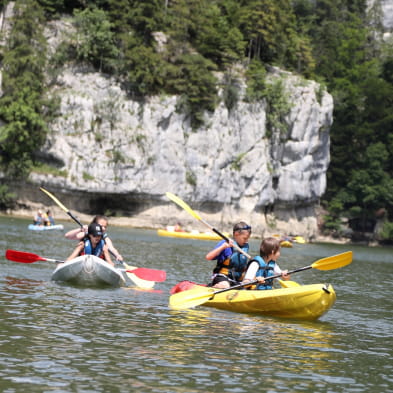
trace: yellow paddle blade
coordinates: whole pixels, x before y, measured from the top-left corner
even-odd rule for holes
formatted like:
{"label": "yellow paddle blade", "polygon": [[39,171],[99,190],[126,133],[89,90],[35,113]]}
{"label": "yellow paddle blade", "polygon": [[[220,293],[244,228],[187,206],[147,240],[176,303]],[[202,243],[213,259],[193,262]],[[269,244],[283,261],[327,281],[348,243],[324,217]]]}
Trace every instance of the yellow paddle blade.
{"label": "yellow paddle blade", "polygon": [[52,194],[48,191],[46,190],[42,187],[40,187],[40,190],[47,194],[57,205],[67,213],[68,213],[68,209]]}
{"label": "yellow paddle blade", "polygon": [[175,294],[170,296],[169,301],[169,307],[175,310],[180,310],[190,308],[204,303],[210,299],[214,294],[215,292],[213,288],[209,288],[196,288],[181,292]]}
{"label": "yellow paddle blade", "polygon": [[294,281],[286,280],[279,280],[281,287],[286,288],[298,287],[301,286],[300,284]]}
{"label": "yellow paddle blade", "polygon": [[317,261],[312,264],[311,267],[320,270],[330,270],[340,268],[345,266],[351,263],[353,255],[352,251],[349,251],[329,257],[324,258]]}
{"label": "yellow paddle blade", "polygon": [[166,194],[167,198],[179,205],[181,207],[194,217],[199,220],[203,220],[202,219],[195,211],[193,211],[189,205],[177,196],[175,194],[168,192],[166,192]]}

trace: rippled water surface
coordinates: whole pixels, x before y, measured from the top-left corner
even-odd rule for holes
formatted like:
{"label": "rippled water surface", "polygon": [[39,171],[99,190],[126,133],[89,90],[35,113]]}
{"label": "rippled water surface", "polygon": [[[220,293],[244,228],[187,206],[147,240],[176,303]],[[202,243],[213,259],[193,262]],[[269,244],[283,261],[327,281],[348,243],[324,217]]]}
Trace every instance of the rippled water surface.
{"label": "rippled water surface", "polygon": [[[204,255],[214,246],[214,242],[161,238],[153,231],[110,227],[108,233],[129,264],[166,270],[167,282],[157,284],[153,292],[139,291],[131,288],[107,289],[84,289],[52,282],[50,278],[55,265],[49,262],[25,264],[8,261],[3,256],[6,248],[32,252],[47,258],[66,259],[75,244],[63,237],[64,232],[38,233],[27,231],[27,220],[0,217],[0,264],[0,391],[5,392],[199,392],[393,392],[392,310],[393,258],[392,248],[372,248],[349,246],[308,244],[282,250],[281,267],[291,269],[309,265],[315,260],[349,250],[354,252],[354,263],[342,269],[323,271],[313,269],[291,276],[301,284],[328,282],[334,285],[338,299],[331,310],[317,322],[303,322],[240,314],[201,307],[185,311],[172,311],[167,307],[170,288],[179,281],[187,279],[204,283],[208,281],[213,264],[204,260]],[[257,254],[259,241],[252,240],[250,253]],[[65,230],[73,228],[73,223],[65,222]]]}

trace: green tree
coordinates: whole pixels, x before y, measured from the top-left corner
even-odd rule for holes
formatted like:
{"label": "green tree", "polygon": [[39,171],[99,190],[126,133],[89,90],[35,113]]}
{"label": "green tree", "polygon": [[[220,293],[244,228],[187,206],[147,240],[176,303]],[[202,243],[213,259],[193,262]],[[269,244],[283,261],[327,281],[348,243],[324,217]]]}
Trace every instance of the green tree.
{"label": "green tree", "polygon": [[190,15],[193,19],[193,28],[191,34],[192,43],[203,56],[211,60],[221,68],[225,69],[235,62],[243,59],[246,45],[242,34],[236,26],[231,25],[229,16],[226,9],[211,1],[201,1],[198,9]]}
{"label": "green tree", "polygon": [[265,63],[275,64],[290,69],[302,71],[310,73],[314,67],[314,63],[311,53],[311,47],[309,39],[304,33],[300,35],[300,26],[298,26],[292,3],[287,0],[267,0],[263,1],[255,0],[242,0],[239,12],[239,27],[247,43],[247,55],[249,59],[255,58],[260,60]]}
{"label": "green tree", "polygon": [[246,73],[247,82],[246,95],[245,97],[246,101],[253,102],[261,100],[266,96],[266,70],[263,64],[259,60],[254,59],[250,63]]}
{"label": "green tree", "polygon": [[7,42],[7,46],[3,48],[3,79],[2,84],[3,94],[0,100],[0,117],[5,124],[0,128],[0,164],[8,176],[20,177],[27,175],[30,167],[35,158],[35,154],[42,146],[45,140],[47,131],[46,118],[51,112],[51,105],[44,95],[44,75],[46,52],[46,42],[44,38],[42,29],[44,20],[42,10],[34,0],[28,0],[15,4],[12,26]]}
{"label": "green tree", "polygon": [[116,68],[116,61],[119,55],[114,35],[111,29],[111,24],[105,12],[95,8],[87,9],[81,11],[75,10],[75,24],[77,31],[75,39],[76,44],[76,55],[78,60],[91,63],[94,67],[100,71],[109,72],[113,72]]}
{"label": "green tree", "polygon": [[197,129],[203,122],[203,115],[204,111],[214,111],[217,101],[217,94],[216,87],[217,81],[212,72],[215,68],[215,65],[200,55],[183,55],[178,58],[177,65],[181,69],[181,73],[174,86],[181,98],[178,108],[189,116],[192,127]]}
{"label": "green tree", "polygon": [[125,65],[128,70],[127,83],[129,91],[139,97],[157,94],[163,91],[168,82],[167,77],[168,79],[169,66],[153,48],[142,45],[138,46],[136,45],[125,52]]}
{"label": "green tree", "polygon": [[392,128],[392,85],[384,75],[383,56],[377,46],[370,44],[375,33],[370,30],[366,22],[364,2],[343,2],[333,0],[317,2],[316,7],[317,20],[314,27],[315,57],[318,61],[317,68],[319,74],[325,78],[329,91],[333,93],[335,103],[334,116],[334,123],[331,130],[331,162],[328,173],[328,189],[325,197],[331,214],[336,217],[343,216],[349,217],[354,228],[360,230],[370,229],[370,221],[375,220],[375,210],[382,208],[386,209],[392,218],[392,201],[389,195],[391,191],[392,151],[389,135]]}
{"label": "green tree", "polygon": [[4,185],[0,185],[0,209],[4,209],[11,208],[14,204],[17,198],[16,194],[9,191],[9,187],[8,186],[3,184]]}
{"label": "green tree", "polygon": [[378,209],[393,206],[393,179],[386,171],[388,164],[389,154],[383,143],[379,142],[369,146],[364,152],[363,165],[359,168],[353,169],[349,177],[349,181],[345,190],[346,193],[349,197],[344,201],[343,208],[346,209],[350,219],[356,219],[358,229],[365,231],[367,227],[367,221],[375,219],[375,213]]}

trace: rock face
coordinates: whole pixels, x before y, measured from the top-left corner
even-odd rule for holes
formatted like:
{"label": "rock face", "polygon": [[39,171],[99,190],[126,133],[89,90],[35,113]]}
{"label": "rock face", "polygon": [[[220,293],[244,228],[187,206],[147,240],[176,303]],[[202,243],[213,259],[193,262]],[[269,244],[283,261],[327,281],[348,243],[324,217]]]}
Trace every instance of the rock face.
{"label": "rock face", "polygon": [[[316,221],[314,209],[326,187],[326,172],[329,162],[329,130],[332,123],[333,100],[329,93],[321,91],[318,84],[274,69],[269,78],[279,78],[284,81],[286,96],[292,107],[283,120],[284,131],[267,131],[265,104],[240,101],[230,113],[222,103],[212,114],[206,114],[205,127],[193,132],[185,116],[176,111],[177,96],[153,97],[142,103],[130,100],[113,80],[97,73],[66,69],[58,80],[56,92],[61,98],[61,115],[51,127],[52,131],[43,150],[46,159],[68,173],[65,177],[32,174],[32,180],[60,192],[72,191],[85,196],[75,207],[81,210],[103,210],[102,203],[108,204],[107,209],[115,208],[114,200],[125,214],[137,214],[138,221],[150,226],[160,226],[173,221],[180,211],[164,197],[166,190],[175,193],[196,209],[200,208],[214,224],[229,227],[238,219],[249,220],[262,236],[269,228],[273,231],[298,232],[310,237],[316,232]],[[180,217],[187,225],[196,227],[191,218],[187,221],[187,213],[181,212]],[[146,215],[154,217],[154,224],[145,220]]]}
{"label": "rock face", "polygon": [[381,0],[381,5],[383,17],[382,16],[383,22],[383,24],[386,30],[391,32],[393,29],[393,0]]}
{"label": "rock face", "polygon": [[[86,212],[90,214],[114,212],[130,216],[129,225],[159,227],[181,220],[186,228],[197,228],[195,220],[165,198],[165,192],[172,191],[202,213],[207,222],[229,232],[235,222],[242,219],[251,223],[255,234],[264,235],[281,232],[313,237],[317,231],[316,208],[326,188],[326,173],[329,162],[329,130],[332,123],[333,101],[331,96],[316,83],[276,69],[270,70],[268,78],[273,83],[280,80],[284,88],[281,94],[290,105],[290,109],[278,115],[279,125],[273,128],[269,122],[266,103],[248,103],[243,100],[245,85],[240,86],[240,100],[230,112],[222,102],[214,112],[205,114],[204,127],[196,131],[191,128],[188,119],[177,111],[177,96],[157,96],[139,102],[129,98],[113,78],[81,68],[65,68],[59,76],[52,92],[61,98],[60,115],[52,125],[46,144],[41,151],[43,159],[63,172],[62,176],[31,174],[32,185],[40,184],[52,191],[71,209]],[[65,35],[72,27],[64,23],[50,26],[47,31],[49,44],[52,49],[61,41],[61,30]],[[34,201],[49,202],[44,196],[35,194]]]}

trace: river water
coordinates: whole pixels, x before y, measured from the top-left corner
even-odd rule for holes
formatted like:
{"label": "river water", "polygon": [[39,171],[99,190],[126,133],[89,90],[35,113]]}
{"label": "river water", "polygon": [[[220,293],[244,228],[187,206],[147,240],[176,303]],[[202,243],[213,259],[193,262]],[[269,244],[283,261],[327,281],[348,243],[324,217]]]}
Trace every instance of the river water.
{"label": "river water", "polygon": [[[236,393],[261,392],[393,392],[393,303],[392,298],[393,276],[393,248],[371,248],[345,245],[319,244],[296,245],[291,249],[283,248],[279,266],[290,270],[309,265],[316,260],[350,250],[354,252],[353,263],[341,269],[322,271],[312,269],[293,275],[292,279],[304,284],[324,282],[333,284],[337,294],[337,301],[331,310],[316,322],[303,322],[240,314],[202,307],[183,311],[173,311],[168,308],[169,289],[175,284],[185,279],[204,283],[208,281],[213,264],[204,260],[204,255],[214,246],[215,242],[164,238],[158,237],[155,231],[110,227],[108,233],[129,264],[166,270],[168,281],[156,284],[154,292],[138,291],[131,288],[107,289],[84,289],[52,282],[50,278],[55,266],[50,261],[25,264],[8,261],[3,257],[6,249],[32,252],[47,258],[64,259],[71,253],[75,243],[65,239],[62,231],[39,233],[27,230],[28,220],[0,216],[0,311],[0,392],[225,392]],[[251,240],[251,254],[258,253],[259,240]],[[65,230],[73,228],[72,222],[64,222]]]}

